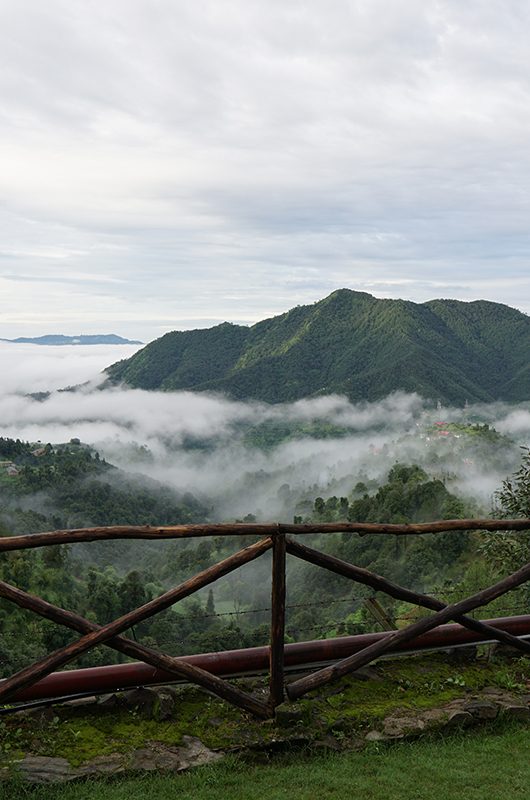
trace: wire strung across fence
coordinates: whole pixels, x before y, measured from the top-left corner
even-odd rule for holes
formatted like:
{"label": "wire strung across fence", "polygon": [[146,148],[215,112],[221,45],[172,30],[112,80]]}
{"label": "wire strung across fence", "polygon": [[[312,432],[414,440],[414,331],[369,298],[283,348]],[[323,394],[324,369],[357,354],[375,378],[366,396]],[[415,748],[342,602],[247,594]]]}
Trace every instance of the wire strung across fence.
{"label": "wire strung across fence", "polygon": [[[79,542],[118,539],[177,539],[221,535],[256,535],[264,537],[112,622],[102,626],[0,581],[0,596],[43,617],[82,633],[81,638],[23,669],[0,683],[0,703],[15,698],[17,693],[100,644],[105,644],[127,655],[196,684],[259,717],[266,718],[274,715],[274,710],[286,698],[295,699],[332,680],[341,677],[450,620],[454,620],[483,638],[497,640],[530,654],[530,643],[488,623],[481,622],[468,614],[530,581],[530,564],[526,564],[514,573],[470,597],[448,604],[431,596],[410,590],[367,570],[309,547],[287,534],[348,533],[401,536],[439,533],[458,530],[523,531],[530,529],[530,520],[450,520],[408,525],[360,523],[327,523],[316,525],[254,524],[167,526],[121,526],[6,537],[0,538],[0,552]],[[218,677],[183,660],[163,654],[123,636],[130,628],[259,557],[272,550],[272,567],[269,697],[264,701]],[[285,685],[284,674],[284,655],[286,607],[286,558],[287,554],[347,578],[397,599],[436,612],[385,636],[380,640],[333,664]]]}

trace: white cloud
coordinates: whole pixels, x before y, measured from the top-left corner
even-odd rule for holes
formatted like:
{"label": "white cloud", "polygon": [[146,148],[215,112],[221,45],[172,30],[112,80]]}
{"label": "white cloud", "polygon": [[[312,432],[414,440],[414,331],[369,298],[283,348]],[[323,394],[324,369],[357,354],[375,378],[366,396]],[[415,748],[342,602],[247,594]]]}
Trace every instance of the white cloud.
{"label": "white cloud", "polygon": [[0,342],[0,396],[8,394],[51,391],[97,379],[100,372],[111,363],[129,357],[137,351],[140,346],[131,345],[49,346],[27,344],[21,343],[17,344]]}

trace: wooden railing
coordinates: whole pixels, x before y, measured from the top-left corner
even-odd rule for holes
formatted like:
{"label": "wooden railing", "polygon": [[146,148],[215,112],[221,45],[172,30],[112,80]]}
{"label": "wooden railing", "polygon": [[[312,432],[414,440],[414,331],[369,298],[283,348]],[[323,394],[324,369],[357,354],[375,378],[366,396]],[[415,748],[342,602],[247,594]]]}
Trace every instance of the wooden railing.
{"label": "wooden railing", "polygon": [[[530,531],[530,519],[467,519],[404,525],[360,523],[195,525],[152,527],[124,526],[69,530],[0,538],[0,553],[46,546],[116,539],[177,539],[210,536],[243,536],[255,535],[264,537],[103,627],[0,580],[0,596],[27,610],[82,634],[81,638],[12,675],[0,684],[0,703],[8,702],[16,694],[95,647],[104,644],[122,653],[198,685],[259,718],[271,718],[286,696],[294,700],[332,680],[339,678],[373,661],[397,646],[452,620],[490,640],[496,640],[530,654],[530,643],[507,632],[468,616],[468,612],[481,607],[530,580],[530,563],[493,585],[459,602],[448,605],[433,597],[410,590],[367,570],[309,547],[289,535],[319,534],[340,532],[400,536],[474,530],[491,531]],[[134,625],[151,617],[260,556],[272,549],[272,568],[269,695],[265,701],[219,677],[181,659],[162,653],[121,635]],[[287,554],[382,592],[393,598],[435,611],[433,615],[390,633],[381,640],[346,658],[286,685],[284,673],[284,653],[286,566]]]}

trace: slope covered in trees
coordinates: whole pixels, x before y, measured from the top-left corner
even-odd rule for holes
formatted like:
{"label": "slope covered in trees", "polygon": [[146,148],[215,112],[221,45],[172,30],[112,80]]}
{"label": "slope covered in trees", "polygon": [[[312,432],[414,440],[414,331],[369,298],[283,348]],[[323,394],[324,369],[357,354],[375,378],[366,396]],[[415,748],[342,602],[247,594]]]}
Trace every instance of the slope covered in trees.
{"label": "slope covered in trees", "polygon": [[127,524],[175,524],[205,521],[207,509],[190,494],[182,494],[145,476],[124,472],[102,459],[96,451],[75,439],[67,444],[42,446],[0,437],[0,534],[30,533],[52,529]]}
{"label": "slope covered in trees", "polygon": [[530,319],[520,312],[504,305],[485,301],[467,303],[451,300],[435,300],[420,304],[399,300],[379,300],[368,294],[342,289],[313,305],[297,307],[284,314],[247,327],[225,323],[210,329],[169,333],[151,343],[129,359],[114,364],[105,371],[109,381],[145,389],[223,391],[236,398],[253,398],[275,403],[295,400],[321,394],[342,393],[354,400],[375,400],[397,390],[417,392],[425,397],[462,404],[466,401],[525,400],[530,396],[530,371],[527,364],[530,347]]}

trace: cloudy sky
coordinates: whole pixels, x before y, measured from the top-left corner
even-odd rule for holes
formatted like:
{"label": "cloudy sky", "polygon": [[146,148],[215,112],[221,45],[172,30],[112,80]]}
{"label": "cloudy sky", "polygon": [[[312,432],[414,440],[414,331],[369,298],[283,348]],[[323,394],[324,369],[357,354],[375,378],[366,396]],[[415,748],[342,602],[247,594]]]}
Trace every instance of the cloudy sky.
{"label": "cloudy sky", "polygon": [[248,323],[320,298],[340,286],[423,302],[434,297],[484,298],[508,303],[530,313],[530,147],[530,4],[522,0],[361,0],[135,0],[0,0],[0,337],[53,333],[115,332],[149,341],[169,329],[207,326],[225,320]]}

